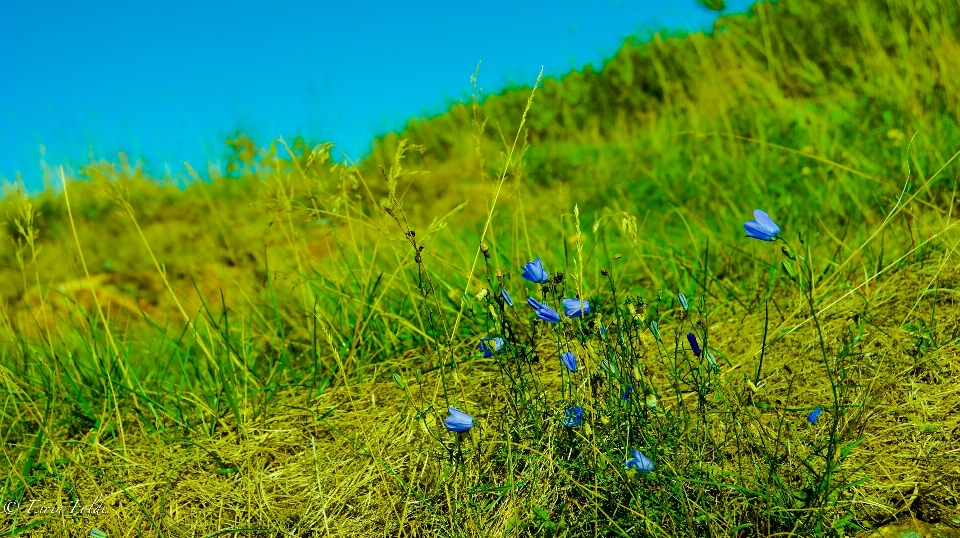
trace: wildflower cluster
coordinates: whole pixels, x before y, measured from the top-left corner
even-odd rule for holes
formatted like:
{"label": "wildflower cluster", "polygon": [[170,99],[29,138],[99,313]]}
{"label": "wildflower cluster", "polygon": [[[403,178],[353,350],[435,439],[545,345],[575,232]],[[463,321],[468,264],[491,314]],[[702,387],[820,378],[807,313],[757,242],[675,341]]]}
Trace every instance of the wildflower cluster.
{"label": "wildflower cluster", "polygon": [[[658,464],[681,437],[705,447],[713,442],[707,422],[722,414],[707,412],[718,403],[711,395],[718,388],[721,353],[709,344],[706,299],[690,300],[683,292],[665,298],[659,291],[655,302],[648,303],[636,296],[618,296],[611,269],[604,267],[600,272],[610,283],[609,299],[567,293],[563,273],[550,273],[539,256],[520,267],[522,280],[513,293],[526,297],[526,306],[513,300],[504,273],[487,265],[488,286],[474,295],[487,317],[486,334],[477,340],[476,351],[499,365],[509,405],[496,424],[510,436],[525,435],[531,446],[547,440],[571,461],[591,453],[591,457],[577,462],[575,469],[596,476],[610,455],[616,455],[621,476],[629,488],[638,474],[654,479],[671,467]],[[790,262],[805,263],[805,259],[789,249],[778,225],[763,210],[755,210],[754,219],[743,225],[748,237],[766,242],[784,242],[783,251]],[[477,424],[473,416],[451,404],[442,425],[457,436],[455,445],[436,437],[452,454],[455,447],[463,460],[462,441]],[[560,399],[551,399],[542,378],[543,372],[560,378]],[[655,386],[647,369],[659,363],[673,384]],[[824,408],[817,406],[804,417],[811,427],[817,427]],[[662,324],[665,312],[673,312],[679,325]],[[827,451],[828,471],[833,469],[836,452]],[[760,386],[761,361],[751,387]],[[808,272],[794,279],[803,290]],[[687,405],[693,392],[696,409]],[[611,488],[621,487],[615,482],[606,483]]]}
{"label": "wildflower cluster", "polygon": [[[496,286],[497,292],[490,296],[483,288],[476,299],[494,301],[499,308],[499,315],[494,314],[503,335],[480,338],[477,348],[484,358],[494,358],[510,345],[519,356],[533,362],[539,360],[535,336],[537,322],[545,323],[555,342],[560,365],[569,378],[564,395],[568,402],[559,420],[565,428],[579,428],[589,424],[588,417],[597,410],[585,401],[578,383],[572,379],[583,371],[573,347],[585,348],[586,337],[591,335],[609,341],[608,326],[601,323],[599,314],[588,320],[587,327],[579,325],[580,331],[572,331],[566,321],[586,321],[594,309],[591,302],[582,297],[563,297],[562,273],[551,274],[545,267],[541,258],[537,257],[522,266],[520,274],[523,280],[537,286],[539,296],[527,295],[527,304],[530,308],[533,331],[524,342],[511,328],[514,324],[507,321],[511,314],[518,322],[523,320],[515,310],[513,298],[504,285],[501,272],[497,271]],[[708,384],[706,380],[710,372],[719,372],[719,366],[714,355],[702,347],[697,332],[686,332],[687,351],[693,358],[704,361],[704,369],[692,365],[692,378],[703,404]],[[764,210],[754,211],[754,219],[743,224],[748,237],[767,242],[783,241],[780,228]],[[637,371],[625,378],[616,373],[613,365],[617,352],[603,360],[603,368],[617,380],[623,380],[617,393],[624,404],[631,402],[639,376]],[[473,423],[471,417],[452,407],[445,423],[449,431],[460,432],[469,430]],[[655,467],[651,460],[635,449],[628,447],[627,467],[644,473],[653,471]],[[638,308],[647,309],[643,301],[626,299],[625,305],[634,321],[644,323],[643,313]],[[649,409],[657,408],[658,398],[650,387],[645,387],[641,402]],[[517,380],[513,391],[523,393],[530,388],[522,379],[530,374],[519,369],[511,379]],[[690,302],[682,292],[675,296],[685,318],[690,315]],[[663,343],[658,321],[650,318],[646,323],[657,342]],[[624,338],[628,331],[618,330],[616,345],[626,345]],[[821,410],[819,406],[808,418],[811,425],[815,424]],[[603,381],[604,377],[602,373],[591,379],[592,386]],[[609,270],[604,267],[602,274],[609,277]],[[609,417],[598,417],[608,422]]]}
{"label": "wildflower cluster", "polygon": [[[480,338],[477,348],[485,357],[497,359],[502,367],[510,372],[509,378],[513,383],[511,393],[520,394],[522,401],[518,402],[517,409],[536,409],[539,403],[530,390],[539,383],[528,366],[539,361],[538,342],[551,341],[555,343],[556,353],[565,380],[563,393],[567,403],[561,407],[559,424],[570,430],[585,428],[590,431],[590,416],[599,412],[596,403],[588,403],[591,398],[582,392],[578,377],[583,375],[584,367],[577,354],[586,349],[586,342],[592,338],[601,338],[608,335],[597,314],[592,316],[594,307],[590,300],[579,296],[565,296],[562,273],[552,274],[545,268],[542,259],[538,257],[521,267],[520,273],[527,286],[534,285],[539,293],[526,295],[530,316],[526,322],[522,318],[522,313],[514,310],[514,300],[504,285],[502,272],[497,271],[496,284],[489,278],[490,285],[499,291],[492,293],[478,293],[477,300],[490,300],[495,324],[501,335]],[[625,467],[643,473],[652,472],[655,468],[653,462],[635,448],[621,447],[622,453],[633,456],[625,459]],[[466,422],[455,408],[450,408],[450,417],[445,421],[448,430],[462,433]],[[501,358],[500,351],[508,349],[527,362],[526,367]],[[523,338],[510,327],[529,326],[534,330]],[[625,386],[622,400],[628,400],[633,387]],[[545,415],[556,415],[557,411],[543,410]],[[538,326],[547,329],[536,336]],[[609,424],[609,416],[603,415],[602,420]]]}

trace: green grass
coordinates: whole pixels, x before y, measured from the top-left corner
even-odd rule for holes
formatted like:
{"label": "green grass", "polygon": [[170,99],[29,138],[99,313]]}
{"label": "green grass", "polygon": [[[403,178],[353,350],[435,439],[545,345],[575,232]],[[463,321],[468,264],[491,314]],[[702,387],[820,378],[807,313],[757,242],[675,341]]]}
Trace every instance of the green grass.
{"label": "green grass", "polygon": [[[712,35],[663,36],[628,43],[600,69],[484,97],[477,83],[475,100],[378,140],[370,159],[334,165],[335,145],[279,140],[263,148],[241,134],[229,141],[227,176],[152,179],[125,161],[92,163],[73,176],[48,169],[52,188],[30,199],[10,187],[0,204],[10,240],[0,247],[2,500],[22,503],[4,516],[2,532],[24,535],[85,534],[97,527],[109,536],[316,535],[385,536],[839,536],[909,518],[960,527],[958,304],[957,154],[960,149],[960,4],[956,0],[826,0],[816,3],[782,0],[720,21]],[[592,302],[591,313],[554,324],[536,321],[525,301],[529,295],[552,304],[578,295]],[[742,226],[756,208],[766,209],[782,228],[783,244],[745,238]],[[25,506],[84,506],[100,495],[103,511],[84,518],[28,512]],[[455,435],[443,427],[449,404],[477,418],[470,432]],[[522,265],[540,256],[552,280],[539,286],[521,279]],[[631,449],[641,450],[656,466],[651,474],[625,468]],[[481,337],[503,337],[504,347],[487,359],[476,348]],[[563,426],[566,408],[583,406],[583,425]],[[569,349],[578,357],[576,373],[563,368],[558,354]],[[686,334],[694,333],[705,353],[694,356]],[[814,426],[804,418],[819,405],[824,411]],[[500,288],[513,295],[513,308],[500,300]]]}

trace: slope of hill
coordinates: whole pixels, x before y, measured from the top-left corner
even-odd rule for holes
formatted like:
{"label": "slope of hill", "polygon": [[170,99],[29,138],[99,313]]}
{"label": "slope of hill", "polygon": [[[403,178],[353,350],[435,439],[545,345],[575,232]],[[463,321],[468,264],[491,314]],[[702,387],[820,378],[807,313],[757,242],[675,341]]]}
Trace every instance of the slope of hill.
{"label": "slope of hill", "polygon": [[[53,499],[62,504],[106,494],[109,508],[95,523],[111,536],[134,532],[179,536],[262,531],[295,535],[522,536],[840,535],[910,516],[932,523],[960,526],[957,441],[960,369],[956,263],[960,129],[960,0],[780,0],[719,21],[712,35],[657,35],[629,42],[601,68],[480,98],[379,139],[370,158],[353,166],[331,163],[331,145],[279,140],[262,149],[241,134],[227,142],[232,155],[226,177],[192,178],[186,189],[146,176],[128,163],[92,163],[74,179],[49,171],[57,190],[29,199],[10,189],[0,204],[10,240],[0,245],[0,375],[6,394],[2,415],[4,500]],[[0,530],[75,532],[83,522],[19,510]],[[743,225],[761,207],[780,225],[776,245],[744,237]],[[469,434],[445,431],[446,405],[459,406],[477,419]],[[582,316],[558,300],[577,297],[593,305]],[[523,301],[528,297],[553,305],[557,319]],[[544,280],[526,264],[537,257],[549,273]]]}

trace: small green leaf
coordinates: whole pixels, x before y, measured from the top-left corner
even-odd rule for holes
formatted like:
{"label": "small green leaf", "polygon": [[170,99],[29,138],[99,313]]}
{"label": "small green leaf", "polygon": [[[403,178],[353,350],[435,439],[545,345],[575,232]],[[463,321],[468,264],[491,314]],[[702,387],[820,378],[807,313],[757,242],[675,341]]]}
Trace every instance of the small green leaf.
{"label": "small green leaf", "polygon": [[786,260],[781,261],[781,265],[788,276],[792,281],[797,282],[797,276],[792,263],[790,263]]}
{"label": "small green leaf", "polygon": [[662,341],[661,335],[659,331],[658,324],[658,322],[654,320],[650,322],[650,329],[653,335],[657,341]]}
{"label": "small green leaf", "polygon": [[863,442],[867,438],[863,437],[862,438],[842,446],[839,452],[839,456],[841,460],[846,459],[853,450]]}

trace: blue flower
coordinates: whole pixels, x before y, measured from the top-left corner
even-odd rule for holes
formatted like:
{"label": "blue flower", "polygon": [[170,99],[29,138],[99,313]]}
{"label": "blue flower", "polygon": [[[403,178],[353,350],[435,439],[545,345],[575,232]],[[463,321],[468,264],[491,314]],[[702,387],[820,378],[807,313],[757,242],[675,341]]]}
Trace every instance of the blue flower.
{"label": "blue flower", "polygon": [[701,354],[701,350],[698,343],[697,339],[694,333],[688,333],[687,338],[688,341],[695,356],[699,357]]}
{"label": "blue flower", "polygon": [[590,303],[581,299],[571,298],[564,298],[562,301],[565,311],[566,316],[571,317],[579,317],[590,312]]}
{"label": "blue flower", "polygon": [[527,280],[534,283],[540,283],[545,282],[548,278],[548,274],[544,268],[540,258],[538,256],[536,259],[524,265],[523,270],[522,277]]}
{"label": "blue flower", "polygon": [[678,295],[678,299],[684,311],[688,311],[688,303],[686,298],[684,294],[683,293],[679,293]]}
{"label": "blue flower", "polygon": [[560,357],[562,362],[570,372],[575,372],[577,369],[577,362],[575,357],[572,351],[565,351]]}
{"label": "blue flower", "polygon": [[472,428],[474,424],[474,418],[454,407],[450,406],[448,408],[450,415],[444,419],[444,423],[449,431],[458,432],[464,432]]}
{"label": "blue flower", "polygon": [[[497,337],[492,338],[488,337],[481,339],[478,347],[479,351],[484,353],[483,357],[488,358],[492,356],[500,350],[504,346],[505,342],[503,338]],[[492,346],[487,343],[491,341],[494,342]]]}
{"label": "blue flower", "polygon": [[638,450],[635,449],[631,451],[633,457],[627,460],[626,465],[627,469],[635,468],[642,473],[649,473],[653,471],[655,467],[652,461],[650,460]]}
{"label": "blue flower", "polygon": [[633,390],[633,386],[632,385],[628,385],[622,395],[622,399],[625,400],[629,400],[630,397]]}
{"label": "blue flower", "polygon": [[560,319],[560,315],[554,310],[548,306],[528,297],[527,303],[534,309],[537,316],[539,318],[550,323],[557,323]]}
{"label": "blue flower", "polygon": [[820,415],[822,411],[822,407],[819,406],[810,413],[806,417],[809,422],[812,426],[816,424],[817,420]]}
{"label": "blue flower", "polygon": [[510,307],[514,306],[512,299],[509,294],[505,289],[501,289],[501,295],[504,300]]}
{"label": "blue flower", "polygon": [[767,213],[761,210],[757,209],[754,213],[755,220],[748,221],[744,224],[744,228],[749,237],[766,241],[771,241],[775,239],[780,232],[779,226],[771,219]]}
{"label": "blue flower", "polygon": [[580,406],[576,406],[566,409],[566,416],[563,420],[564,426],[571,427],[577,427],[582,424],[583,408]]}

